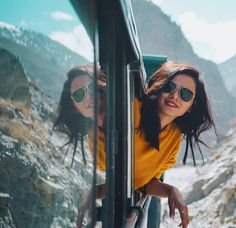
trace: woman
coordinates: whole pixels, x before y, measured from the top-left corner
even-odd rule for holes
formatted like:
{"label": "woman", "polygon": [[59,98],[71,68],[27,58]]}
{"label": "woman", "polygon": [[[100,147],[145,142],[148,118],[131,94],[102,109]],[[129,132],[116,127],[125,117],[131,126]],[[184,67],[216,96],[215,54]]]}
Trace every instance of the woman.
{"label": "woman", "polygon": [[[67,146],[65,145],[73,144],[74,148],[72,163],[72,165],[78,142],[80,141],[84,163],[86,163],[85,155],[84,150],[84,141],[88,133],[88,131],[92,126],[94,118],[93,115],[93,95],[94,86],[92,81],[93,77],[94,65],[92,64],[88,64],[73,68],[67,73],[67,79],[64,84],[59,104],[58,111],[59,115],[54,123],[53,130],[56,129],[67,135],[69,140],[62,147]],[[105,97],[105,89],[106,85],[105,81],[105,77],[103,73],[97,67],[98,77],[98,83],[99,105],[98,110],[104,110],[103,106]],[[99,113],[98,124],[103,129],[103,113]]]}
{"label": "woman", "polygon": [[188,209],[179,190],[173,186],[163,183],[159,181],[161,174],[175,164],[182,136],[186,141],[186,147],[183,161],[185,164],[188,154],[189,145],[191,150],[193,159],[195,165],[195,158],[193,148],[193,142],[195,142],[199,148],[199,143],[203,143],[199,138],[202,132],[207,130],[214,125],[212,117],[209,103],[203,83],[199,76],[199,72],[194,68],[183,64],[179,64],[171,62],[166,62],[159,70],[153,74],[148,83],[148,88],[146,96],[140,101],[136,101],[135,118],[135,123],[137,131],[135,135],[135,160],[136,164],[135,169],[135,188],[140,188],[148,194],[156,196],[168,197],[170,212],[170,216],[174,217],[175,213],[175,209],[178,209],[182,222],[182,227],[186,227],[189,222]]}
{"label": "woman", "polygon": [[[170,216],[174,217],[177,208],[181,217],[182,227],[186,228],[189,221],[188,209],[179,190],[175,187],[159,181],[161,174],[175,164],[182,136],[186,139],[186,148],[183,161],[186,162],[189,146],[195,163],[193,147],[192,146],[194,141],[199,147],[199,143],[204,143],[198,138],[202,133],[214,125],[211,115],[210,107],[203,83],[199,76],[199,72],[193,67],[182,64],[167,62],[162,65],[160,69],[155,72],[149,81],[146,95],[140,99],[136,98],[134,104],[135,118],[135,190],[142,191],[154,196],[164,197],[168,197],[170,212]],[[105,170],[104,130],[100,127],[99,134],[99,148],[98,165],[100,169]],[[103,127],[104,119],[104,111],[101,111],[101,118],[99,114],[99,125]],[[81,116],[81,109],[79,109],[77,100],[73,100],[74,107]],[[83,214],[88,204],[85,200],[79,214]],[[71,96],[76,86],[74,88],[75,81],[71,81]],[[91,115],[86,117],[91,120]],[[67,98],[70,99],[70,93]],[[70,142],[74,142],[75,138]]]}
{"label": "woman", "polygon": [[[58,111],[58,117],[54,123],[53,130],[57,130],[67,135],[68,140],[61,148],[71,144],[73,144],[74,149],[73,152],[73,157],[71,165],[72,167],[74,157],[79,140],[80,143],[84,162],[86,165],[86,161],[84,149],[84,142],[89,131],[92,127],[94,118],[93,113],[93,89],[94,91],[92,80],[94,76],[94,64],[87,64],[85,65],[73,68],[67,73],[67,79],[64,84],[59,104]],[[98,124],[100,129],[104,129],[103,122],[104,124],[104,112],[100,110],[105,110],[104,106],[105,102],[105,86],[106,88],[105,75],[98,68],[96,69],[98,76],[98,107],[99,112],[98,119]],[[82,226],[84,212],[88,209],[92,191],[89,191],[84,198],[78,210],[78,215],[77,226],[80,227]],[[104,185],[98,185],[96,193],[96,198],[103,198],[105,190],[104,189]],[[103,156],[102,160],[106,158],[102,155]]]}

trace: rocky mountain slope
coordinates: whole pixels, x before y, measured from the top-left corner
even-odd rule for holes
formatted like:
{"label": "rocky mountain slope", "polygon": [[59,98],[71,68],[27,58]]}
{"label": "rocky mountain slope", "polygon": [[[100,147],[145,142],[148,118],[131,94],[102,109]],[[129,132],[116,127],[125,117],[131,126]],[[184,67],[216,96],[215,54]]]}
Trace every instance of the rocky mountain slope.
{"label": "rocky mountain slope", "polygon": [[64,46],[52,40],[46,36],[42,34],[33,31],[15,27],[15,26],[4,23],[0,23],[0,48],[4,48],[20,58],[25,69],[27,77],[31,78],[46,94],[52,97],[57,100],[59,99],[59,95],[64,81],[65,81],[65,73],[73,66],[75,66],[89,62],[81,56],[71,51]]}
{"label": "rocky mountain slope", "polygon": [[[167,178],[168,183],[172,183],[174,177],[176,183],[181,182],[181,172],[185,178],[185,184],[179,187],[185,195],[186,202],[189,208],[190,220],[189,228],[223,228],[236,227],[236,140],[235,142],[236,134],[236,128],[234,128],[220,144],[216,145],[214,155],[205,165],[199,166],[193,171],[194,168],[177,167],[170,171],[172,178]],[[176,227],[180,222],[178,212],[174,220],[168,217],[168,210],[167,202],[163,203],[162,224],[161,228],[169,228]]]}
{"label": "rocky mountain slope", "polygon": [[171,21],[171,18],[163,13],[155,4],[150,1],[142,0],[132,0],[133,10],[139,36],[142,53],[167,56],[169,60],[190,64],[200,69],[202,76],[205,80],[207,89],[209,94],[218,125],[222,133],[226,133],[230,127],[230,121],[236,114],[236,102],[235,100],[225,87],[220,73],[216,64],[211,61],[200,58],[193,52],[191,45],[185,37],[179,26],[175,22]]}
{"label": "rocky mountain slope", "polygon": [[226,87],[236,99],[236,54],[235,56],[218,65],[220,71],[222,76],[224,79]]}
{"label": "rocky mountain slope", "polygon": [[66,157],[65,164],[61,164],[67,149],[57,150],[66,139],[55,131],[52,135],[52,121],[55,117],[56,109],[55,101],[45,95],[43,91],[28,77],[25,69],[20,58],[6,50],[0,48],[0,61],[1,65],[0,76],[1,83],[0,104],[0,210],[0,227],[34,227],[38,228],[47,227],[75,227],[75,223],[77,215],[77,208],[81,201],[82,195],[92,181],[92,167],[88,164],[85,168],[79,153],[76,155],[73,167],[70,167],[72,154],[71,153]]}
{"label": "rocky mountain slope", "polygon": [[[65,164],[61,164],[66,150],[58,150],[58,146],[62,146],[62,136],[57,133],[51,134],[52,121],[56,112],[55,101],[51,98],[58,99],[64,79],[64,74],[70,67],[87,62],[82,57],[68,50],[63,46],[41,34],[9,26],[0,26],[0,81],[0,196],[0,227],[75,227],[76,209],[85,190],[89,188],[92,176],[92,168],[90,164],[85,168],[78,152],[76,156],[74,166],[70,168],[71,154],[66,157]],[[194,54],[191,46],[183,35],[179,27],[150,2],[138,0],[133,0],[136,19],[140,33],[141,45],[144,53],[167,55],[169,59],[189,63],[201,68],[206,81],[218,121],[223,129],[229,129],[228,120],[235,115],[235,101],[226,90],[216,65],[212,62],[201,59]],[[223,146],[218,146],[219,152],[209,165],[201,167],[192,188],[188,189],[187,199],[190,206],[192,227],[198,227],[202,217],[209,215],[205,219],[205,227],[216,227],[222,225],[235,226],[235,147],[234,140],[236,136],[234,132],[225,139]],[[148,16],[144,16],[145,10]],[[212,169],[212,174],[208,171]]]}
{"label": "rocky mountain slope", "polygon": [[12,99],[18,101],[23,101],[27,104],[31,104],[31,98],[29,88],[29,84],[23,67],[21,62],[19,58],[7,51],[7,50],[0,48],[0,82],[1,80],[0,89],[0,96],[8,99]]}

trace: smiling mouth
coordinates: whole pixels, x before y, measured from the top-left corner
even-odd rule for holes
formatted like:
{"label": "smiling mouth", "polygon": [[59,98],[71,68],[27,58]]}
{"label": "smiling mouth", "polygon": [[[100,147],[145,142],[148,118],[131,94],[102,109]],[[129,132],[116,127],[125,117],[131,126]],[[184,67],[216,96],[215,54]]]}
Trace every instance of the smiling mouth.
{"label": "smiling mouth", "polygon": [[174,108],[175,108],[179,107],[174,103],[170,101],[167,100],[165,101],[166,105],[167,105]]}
{"label": "smiling mouth", "polygon": [[94,106],[94,104],[92,103],[88,105],[87,108],[93,108]]}

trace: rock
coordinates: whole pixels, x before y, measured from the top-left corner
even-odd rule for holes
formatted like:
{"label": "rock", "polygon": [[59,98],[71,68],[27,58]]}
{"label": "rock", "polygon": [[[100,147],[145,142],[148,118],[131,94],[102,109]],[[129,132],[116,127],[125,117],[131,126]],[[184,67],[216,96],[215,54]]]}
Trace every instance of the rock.
{"label": "rock", "polygon": [[1,193],[0,191],[0,206],[1,208],[10,207],[10,202],[12,199],[8,193]]}
{"label": "rock", "polygon": [[10,211],[10,204],[12,199],[8,193],[1,193],[0,191],[0,227],[3,228],[14,228],[16,227],[13,220],[12,215]]}
{"label": "rock", "polygon": [[[89,170],[87,175],[82,165],[82,157],[79,158],[77,153],[74,166],[76,170],[70,167],[71,160],[67,162],[68,166],[62,165],[62,160],[64,152],[58,152],[53,142],[49,140],[44,144],[39,147],[32,141],[27,141],[23,142],[12,138],[4,134],[0,130],[0,189],[8,193],[13,197],[11,211],[12,218],[14,218],[18,227],[27,227],[30,223],[34,228],[51,227],[75,227],[77,208],[85,191],[89,188],[88,184],[91,179],[90,175],[92,166],[86,166]],[[32,120],[24,124],[22,120],[15,120],[22,122],[27,130],[39,119],[29,118]],[[42,124],[42,129],[44,129],[45,137],[49,139],[50,129],[47,125]],[[55,133],[56,142],[61,142],[61,137]],[[81,169],[89,180],[84,179],[81,175]],[[31,130],[32,134],[38,134],[38,131]],[[59,156],[53,156],[53,153],[57,153]],[[8,212],[4,212],[4,217]],[[6,218],[10,218],[9,213]]]}
{"label": "rock", "polygon": [[[0,27],[0,48],[0,62],[1,66],[0,73],[0,184],[0,190],[7,193],[12,197],[10,210],[6,206],[3,213],[0,209],[0,227],[15,227],[14,223],[19,227],[32,227],[36,228],[53,227],[61,228],[68,227],[74,227],[77,216],[77,209],[84,192],[88,190],[92,172],[92,165],[84,168],[80,154],[75,157],[74,167],[70,168],[71,158],[67,158],[68,162],[62,165],[64,150],[58,151],[58,143],[51,139],[51,130],[55,116],[57,103],[65,77],[65,72],[73,66],[88,62],[86,60],[58,43],[39,33],[22,29],[13,30]],[[54,133],[57,142],[63,142],[64,136]],[[84,173],[84,178],[79,174]]]}
{"label": "rock", "polygon": [[[195,186],[201,180],[202,185],[201,190],[203,194],[203,198],[189,204],[189,210],[191,218],[190,224],[189,228],[202,227],[235,227],[236,225],[236,157],[235,143],[236,133],[236,129],[234,129],[228,137],[228,138],[223,141],[221,145],[218,145],[218,151],[220,151],[222,156],[217,157],[208,164],[201,168],[199,172],[198,179],[194,181]],[[189,199],[194,193],[190,191],[188,197]]]}
{"label": "rock", "polygon": [[211,192],[211,191],[217,187],[219,187],[219,185],[227,181],[231,175],[232,175],[233,171],[232,167],[228,167],[230,168],[226,168],[222,170],[221,171],[217,176],[216,176],[205,184],[205,185],[202,186],[202,191],[205,197],[206,196]]}
{"label": "rock", "polygon": [[204,180],[200,180],[195,182],[194,183],[191,187],[191,190],[190,190],[185,198],[186,203],[189,204],[199,200],[203,198],[204,196],[204,194],[202,190],[202,186],[203,186],[205,182]]}
{"label": "rock", "polygon": [[59,184],[54,183],[51,181],[45,179],[41,177],[38,177],[33,184],[34,189],[41,194],[45,196],[48,200],[48,206],[51,206],[51,201],[55,198],[57,197],[57,201],[60,198],[61,201],[63,198],[63,192],[64,188]]}
{"label": "rock", "polygon": [[[220,144],[217,144],[217,150],[222,156],[217,156],[206,162],[203,166],[197,167],[195,175],[191,175],[191,179],[189,179],[188,186],[184,187],[185,200],[188,205],[188,209],[190,217],[190,222],[188,228],[210,228],[214,227],[219,228],[226,227],[230,228],[236,227],[236,149],[235,145],[236,129],[232,129],[230,133]],[[166,202],[163,206],[163,219],[161,228],[171,228],[177,225],[169,222],[168,218],[168,211],[169,213],[168,203]],[[172,170],[173,174],[174,170]]]}
{"label": "rock", "polygon": [[0,89],[0,97],[4,98],[5,99],[16,100],[14,101],[22,102],[29,105],[31,102],[31,95],[29,91],[29,89],[28,80],[20,59],[15,56],[15,55],[4,49],[0,48],[0,66],[1,64],[0,73],[0,82],[1,80]]}

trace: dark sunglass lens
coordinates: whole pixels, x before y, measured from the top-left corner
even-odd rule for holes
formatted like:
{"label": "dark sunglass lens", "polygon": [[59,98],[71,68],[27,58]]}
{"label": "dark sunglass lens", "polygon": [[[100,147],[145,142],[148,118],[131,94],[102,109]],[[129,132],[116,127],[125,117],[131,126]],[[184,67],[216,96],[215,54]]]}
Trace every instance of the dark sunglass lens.
{"label": "dark sunglass lens", "polygon": [[173,92],[176,88],[176,84],[174,82],[170,81],[168,82],[164,85],[164,86],[162,90],[163,90],[163,92],[169,93]]}
{"label": "dark sunglass lens", "polygon": [[185,88],[181,88],[180,91],[180,96],[183,101],[187,102],[191,100],[193,96],[192,90],[191,92],[189,89]]}
{"label": "dark sunglass lens", "polygon": [[73,98],[75,102],[79,103],[82,102],[85,96],[85,90],[82,88],[80,88],[78,89],[72,93]]}

